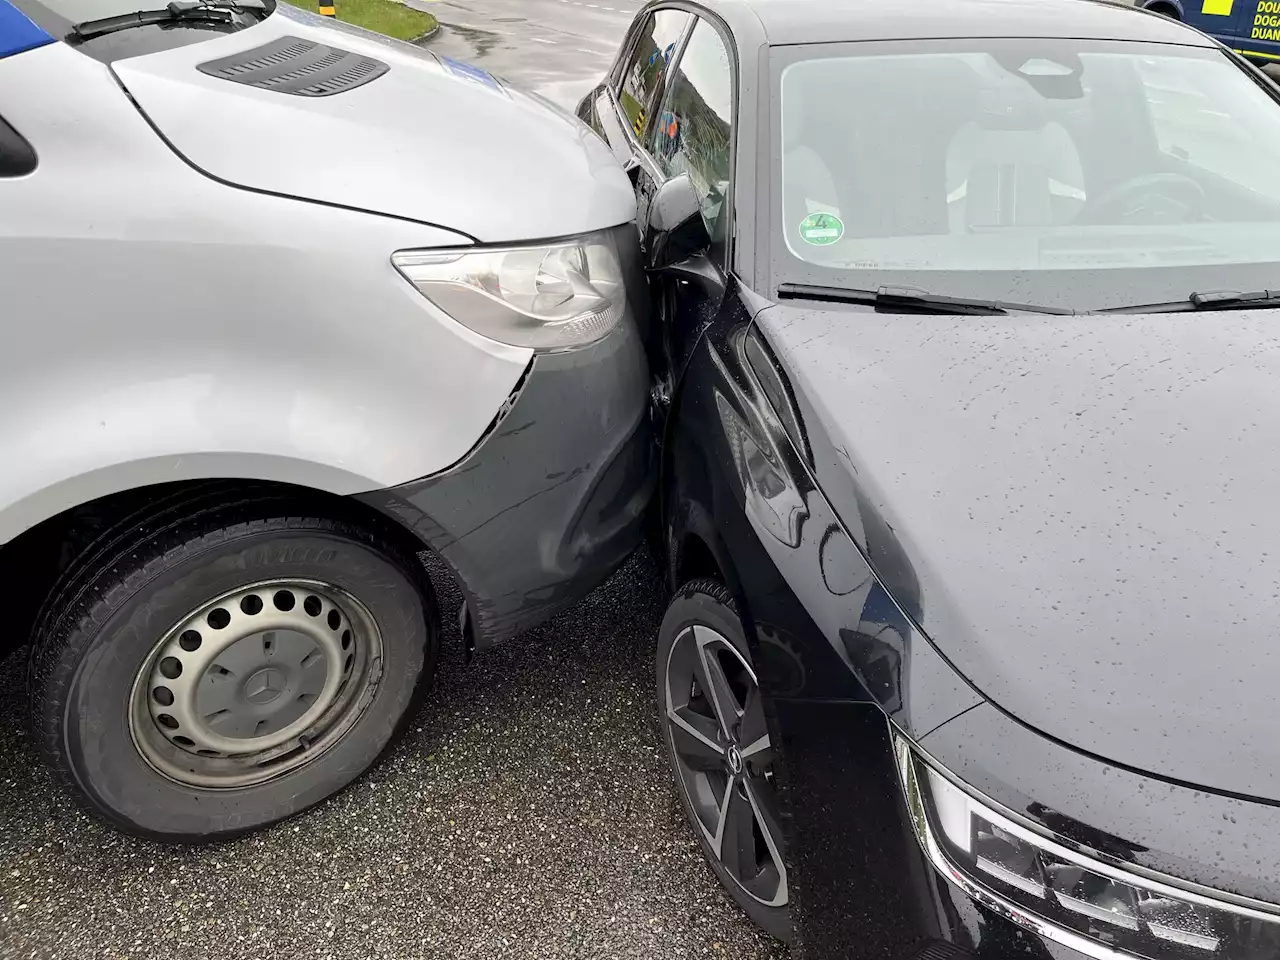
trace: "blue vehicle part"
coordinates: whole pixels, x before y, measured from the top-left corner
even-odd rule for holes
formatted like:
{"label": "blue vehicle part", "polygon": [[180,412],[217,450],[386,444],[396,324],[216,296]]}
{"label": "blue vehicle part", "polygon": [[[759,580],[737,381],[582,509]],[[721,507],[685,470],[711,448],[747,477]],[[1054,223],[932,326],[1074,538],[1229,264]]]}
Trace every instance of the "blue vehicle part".
{"label": "blue vehicle part", "polygon": [[52,42],[56,39],[35,23],[7,0],[0,0],[0,59],[29,50]]}
{"label": "blue vehicle part", "polygon": [[1275,0],[1143,0],[1141,6],[1146,9],[1172,17],[1204,32],[1241,54],[1258,62],[1280,61],[1280,3]]}

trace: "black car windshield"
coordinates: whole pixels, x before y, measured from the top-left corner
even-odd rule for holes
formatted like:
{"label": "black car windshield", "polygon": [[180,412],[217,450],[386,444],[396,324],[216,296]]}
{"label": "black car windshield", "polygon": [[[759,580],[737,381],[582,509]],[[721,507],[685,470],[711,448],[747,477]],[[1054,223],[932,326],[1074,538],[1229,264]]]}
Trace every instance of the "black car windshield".
{"label": "black car windshield", "polygon": [[1227,53],[1218,49],[1097,40],[987,39],[864,43],[774,48],[774,127],[783,142],[774,155],[773,282],[871,288],[905,284],[936,294],[1026,302],[1082,310],[1180,299],[1199,289],[1280,289],[1280,101]]}

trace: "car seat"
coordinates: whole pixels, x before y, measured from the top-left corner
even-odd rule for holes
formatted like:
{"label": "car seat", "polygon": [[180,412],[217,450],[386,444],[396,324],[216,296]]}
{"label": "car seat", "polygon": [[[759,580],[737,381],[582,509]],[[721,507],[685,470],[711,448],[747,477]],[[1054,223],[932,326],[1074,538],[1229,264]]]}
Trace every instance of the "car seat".
{"label": "car seat", "polygon": [[1083,167],[1075,143],[1065,127],[1051,116],[1043,98],[1017,78],[1009,78],[985,87],[971,104],[971,119],[961,125],[946,150],[946,172],[948,217],[951,233],[986,227],[1044,226],[1071,222],[1086,202]]}

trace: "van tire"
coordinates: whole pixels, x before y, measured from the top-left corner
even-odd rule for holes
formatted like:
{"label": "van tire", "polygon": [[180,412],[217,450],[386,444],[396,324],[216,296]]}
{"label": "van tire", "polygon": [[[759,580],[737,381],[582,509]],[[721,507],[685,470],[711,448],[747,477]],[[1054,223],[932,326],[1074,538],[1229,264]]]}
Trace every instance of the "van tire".
{"label": "van tire", "polygon": [[[213,496],[189,496],[106,532],[69,567],[45,606],[36,631],[28,672],[31,720],[37,745],[54,774],[88,812],[125,833],[164,842],[203,842],[228,839],[292,817],[344,788],[371,767],[415,712],[434,672],[440,643],[439,617],[429,580],[417,558],[359,520],[298,510],[301,501],[259,490],[232,504]],[[341,680],[337,697],[328,678],[339,658],[323,657],[325,694],[318,723],[331,717],[325,696],[333,700],[333,720],[310,741],[308,728],[296,749],[285,751],[279,768],[226,754],[210,761],[185,754],[146,714],[147,664],[155,659],[161,640],[203,605],[238,592],[285,582],[329,590],[351,608],[349,625],[335,614],[327,622],[350,627],[365,670]],[[204,657],[224,644],[259,644],[259,632],[229,640],[235,630],[253,631],[252,621],[242,617],[226,636],[209,640]],[[193,775],[217,764],[234,769],[241,780],[199,780]],[[322,617],[314,628],[327,650],[347,649],[324,637]],[[305,643],[306,634],[283,631],[291,643]],[[155,757],[176,758],[177,767],[158,766]],[[285,703],[285,686],[265,692]],[[296,682],[300,668],[290,662],[285,668]],[[194,669],[190,674],[192,691],[201,691]],[[248,680],[233,696],[245,701]],[[310,702],[299,696],[306,717]]]}

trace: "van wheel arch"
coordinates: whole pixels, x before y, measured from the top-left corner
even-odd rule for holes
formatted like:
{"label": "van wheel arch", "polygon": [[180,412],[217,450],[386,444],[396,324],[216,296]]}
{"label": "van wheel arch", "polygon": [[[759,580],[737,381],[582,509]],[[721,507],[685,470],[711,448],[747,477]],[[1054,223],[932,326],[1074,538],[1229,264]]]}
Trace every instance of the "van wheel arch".
{"label": "van wheel arch", "polygon": [[1156,0],[1156,2],[1152,2],[1145,5],[1143,8],[1149,11],[1181,22],[1182,18],[1180,11],[1176,5],[1166,0]]}
{"label": "van wheel arch", "polygon": [[24,645],[44,613],[54,588],[72,568],[92,562],[99,539],[124,524],[138,522],[161,511],[179,511],[185,506],[228,506],[238,502],[258,500],[290,500],[301,509],[331,515],[375,530],[407,553],[422,553],[429,549],[417,537],[379,511],[357,500],[311,488],[270,481],[229,479],[179,481],[145,486],[114,493],[73,507],[43,521],[5,544],[0,544],[0,601],[5,603],[12,629],[0,650],[0,658]]}

